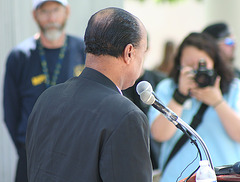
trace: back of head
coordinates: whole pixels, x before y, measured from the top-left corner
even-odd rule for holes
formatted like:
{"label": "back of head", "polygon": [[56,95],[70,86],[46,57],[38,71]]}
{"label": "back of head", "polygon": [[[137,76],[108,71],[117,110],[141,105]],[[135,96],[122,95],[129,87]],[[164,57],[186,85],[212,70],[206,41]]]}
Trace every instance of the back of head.
{"label": "back of head", "polygon": [[203,33],[206,33],[210,35],[214,38],[217,39],[221,39],[226,37],[230,35],[231,34],[228,26],[226,23],[220,22],[221,23],[217,23],[207,26],[203,31]]}
{"label": "back of head", "polygon": [[85,43],[86,47],[86,53],[90,53],[97,56],[102,55],[108,55],[113,56],[117,58],[122,55],[122,53],[127,44],[132,44],[134,47],[139,45],[141,39],[141,35],[140,22],[136,17],[123,9],[117,8],[111,7],[113,8],[107,8],[99,11],[92,16],[89,21],[86,30],[84,38]]}

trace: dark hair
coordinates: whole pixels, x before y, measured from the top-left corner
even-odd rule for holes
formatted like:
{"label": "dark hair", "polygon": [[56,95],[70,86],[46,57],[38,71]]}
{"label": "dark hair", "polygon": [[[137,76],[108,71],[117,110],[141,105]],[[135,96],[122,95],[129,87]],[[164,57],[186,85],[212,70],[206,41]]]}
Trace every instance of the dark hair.
{"label": "dark hair", "polygon": [[166,41],[164,47],[164,51],[163,58],[160,65],[155,68],[159,71],[162,72],[167,75],[169,75],[170,72],[173,66],[175,53],[176,49],[175,43],[173,41],[169,40],[170,41]]}
{"label": "dark hair", "polygon": [[180,72],[180,61],[182,54],[184,48],[188,46],[193,46],[205,52],[214,62],[214,69],[221,78],[220,86],[222,93],[224,93],[228,91],[230,84],[234,77],[234,74],[232,68],[223,61],[219,53],[218,47],[214,39],[209,35],[205,33],[197,33],[193,32],[195,33],[190,33],[183,41],[179,47],[174,61],[174,66],[172,70],[171,71],[169,76],[173,78],[176,83],[178,84],[178,80]]}
{"label": "dark hair", "polygon": [[132,44],[135,48],[138,46],[141,40],[141,32],[139,22],[136,17],[124,10],[119,8],[108,8],[101,10],[94,14],[90,19],[88,23],[85,34],[84,39],[86,47],[86,53],[90,53],[96,55],[110,55],[116,57],[118,57],[122,55],[124,49],[128,44]]}

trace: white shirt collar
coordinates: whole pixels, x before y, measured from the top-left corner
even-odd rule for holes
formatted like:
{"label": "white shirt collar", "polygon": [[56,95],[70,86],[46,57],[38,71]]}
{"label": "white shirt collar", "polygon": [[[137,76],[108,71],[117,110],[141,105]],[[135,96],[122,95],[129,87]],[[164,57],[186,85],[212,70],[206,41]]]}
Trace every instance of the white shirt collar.
{"label": "white shirt collar", "polygon": [[116,86],[119,91],[122,96],[123,94],[121,90],[118,86]]}

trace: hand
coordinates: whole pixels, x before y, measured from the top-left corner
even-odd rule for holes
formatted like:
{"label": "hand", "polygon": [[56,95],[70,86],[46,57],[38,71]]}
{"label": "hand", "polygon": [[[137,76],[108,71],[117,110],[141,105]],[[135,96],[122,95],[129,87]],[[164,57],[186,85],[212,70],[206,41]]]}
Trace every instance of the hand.
{"label": "hand", "polygon": [[179,78],[178,89],[180,93],[186,96],[188,95],[190,90],[196,88],[197,86],[196,82],[194,80],[194,76],[193,69],[190,67],[183,67],[180,72]]}
{"label": "hand", "polygon": [[195,88],[191,89],[191,96],[195,98],[201,102],[205,103],[205,104],[213,106],[217,103],[221,101],[223,98],[220,88],[220,76],[218,76],[215,81],[214,85],[213,86],[209,86],[202,88]]}

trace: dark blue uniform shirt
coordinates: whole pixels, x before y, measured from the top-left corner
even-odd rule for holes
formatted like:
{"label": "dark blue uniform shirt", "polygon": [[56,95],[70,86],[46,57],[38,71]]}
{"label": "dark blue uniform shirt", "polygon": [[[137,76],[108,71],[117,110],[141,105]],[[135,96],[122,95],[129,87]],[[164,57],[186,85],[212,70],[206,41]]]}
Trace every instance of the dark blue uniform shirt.
{"label": "dark blue uniform shirt", "polygon": [[[28,118],[37,99],[42,92],[46,89],[45,80],[45,75],[43,74],[39,52],[37,45],[37,40],[32,37],[21,43],[11,51],[7,60],[4,87],[4,119],[13,140],[17,148],[20,146],[25,144],[25,138]],[[78,76],[81,72],[85,63],[85,46],[82,39],[71,36],[67,36],[67,46],[59,75],[56,83],[62,83],[74,76]],[[45,55],[51,80],[57,61],[58,63],[60,49],[48,49],[44,48]]]}

